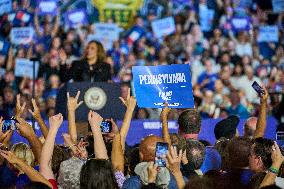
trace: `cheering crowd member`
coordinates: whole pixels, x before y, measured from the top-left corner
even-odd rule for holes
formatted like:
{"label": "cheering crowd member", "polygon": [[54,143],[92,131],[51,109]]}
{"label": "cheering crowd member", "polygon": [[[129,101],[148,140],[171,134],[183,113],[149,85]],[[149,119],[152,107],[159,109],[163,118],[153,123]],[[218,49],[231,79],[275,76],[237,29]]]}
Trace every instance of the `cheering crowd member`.
{"label": "cheering crowd member", "polygon": [[[174,137],[169,133],[167,120],[170,110],[166,105],[161,114],[162,126],[162,137],[151,135],[141,140],[138,150],[133,147],[126,147],[126,139],[130,124],[136,105],[136,99],[130,93],[130,88],[126,99],[121,98],[122,103],[126,106],[125,118],[119,130],[113,121],[112,133],[107,135],[101,131],[101,123],[103,119],[97,112],[89,111],[88,120],[92,133],[78,140],[74,112],[83,102],[78,102],[80,90],[74,98],[67,94],[67,104],[69,113],[68,124],[69,132],[62,135],[64,139],[64,146],[56,144],[56,138],[63,122],[63,118],[60,113],[49,118],[48,127],[41,122],[40,129],[45,141],[39,140],[31,126],[23,118],[26,104],[20,102],[21,96],[17,95],[17,112],[16,117],[17,132],[28,141],[29,145],[24,143],[10,144],[11,135],[14,131],[10,129],[0,133],[1,146],[0,155],[1,159],[0,176],[0,188],[31,188],[35,187],[50,188],[76,188],[85,189],[108,188],[169,188],[176,189],[205,187],[206,188],[258,188],[271,185],[282,186],[284,179],[280,177],[281,168],[284,158],[279,147],[276,142],[263,138],[265,128],[262,124],[264,120],[262,116],[266,117],[265,106],[261,111],[265,112],[258,117],[254,138],[246,136],[242,137],[238,136],[234,125],[238,124],[238,117],[227,118],[216,124],[215,133],[218,140],[215,145],[210,147],[205,141],[198,141],[198,130],[191,132],[188,128],[185,136],[186,128],[198,126],[198,112],[186,110],[181,113],[179,122],[184,129]],[[33,99],[34,111],[29,111],[40,122],[40,117],[37,105]],[[261,98],[262,104],[267,98],[267,91]],[[159,145],[163,145],[163,151],[158,152]],[[184,124],[195,119],[195,124]],[[217,156],[221,157],[218,162],[214,160]],[[106,148],[109,142],[113,148]],[[3,129],[3,118],[1,124],[1,132]],[[134,157],[138,157],[137,161],[133,161]],[[164,156],[157,155],[163,152]]]}
{"label": "cheering crowd member", "polygon": [[[282,145],[266,137],[265,130],[272,128],[266,116],[274,113],[282,130],[283,106],[284,73],[283,26],[284,14],[273,9],[274,12],[262,10],[262,1],[242,2],[230,0],[216,2],[204,0],[184,2],[145,0],[138,16],[133,17],[133,24],[120,33],[118,38],[114,40],[111,36],[104,36],[106,39],[90,40],[95,32],[102,32],[92,24],[71,26],[61,20],[67,15],[57,6],[55,16],[40,14],[40,7],[27,0],[17,1],[12,0],[12,11],[0,10],[0,117],[0,189],[62,188],[66,189],[153,188],[188,189],[201,188],[219,189],[236,188],[284,188]],[[195,105],[195,109],[170,109],[165,101],[164,109],[138,108],[129,88],[133,79],[132,66],[153,66],[189,63]],[[75,113],[83,102],[79,102],[80,91],[73,97],[62,92],[67,100],[67,132],[62,134],[61,130],[65,126],[62,114],[55,111],[56,99],[62,98],[59,94],[60,88],[67,82],[116,82],[121,83],[122,94],[120,100],[126,109],[123,121],[119,128],[111,118],[112,126],[111,133],[103,133],[101,129],[103,118],[97,112],[88,111],[89,133],[78,137]],[[139,138],[139,143],[130,147],[126,142],[132,118],[162,120],[161,136],[152,135]],[[33,57],[38,58],[38,75],[34,84],[30,76],[18,74],[22,70],[21,61],[28,61]],[[167,15],[173,18],[174,33],[167,33],[158,38],[157,32],[165,32],[161,26],[157,31],[152,28],[155,19],[161,21]],[[217,141],[211,144],[209,138],[202,138],[202,124],[208,118],[222,119],[210,128]],[[13,35],[17,29],[21,35],[22,29],[28,34],[34,34],[30,41],[19,41],[21,37]],[[170,133],[167,120],[176,120],[179,126],[178,133]],[[251,86],[255,80],[263,90],[257,94]],[[39,133],[28,123],[33,117],[38,124]],[[24,142],[13,141],[12,136],[17,134],[21,136]],[[246,119],[243,132],[239,132],[241,119]],[[7,126],[6,119],[12,117],[15,124]],[[109,18],[108,23],[116,23],[115,14]],[[64,139],[64,145],[58,142],[60,137]]]}

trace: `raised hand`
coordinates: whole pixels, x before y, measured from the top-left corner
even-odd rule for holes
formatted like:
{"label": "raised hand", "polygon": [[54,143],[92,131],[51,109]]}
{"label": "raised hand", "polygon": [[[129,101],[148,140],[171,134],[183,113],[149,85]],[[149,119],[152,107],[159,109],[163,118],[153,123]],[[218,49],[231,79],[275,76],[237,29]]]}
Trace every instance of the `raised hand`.
{"label": "raised hand", "polygon": [[66,133],[63,133],[62,136],[64,140],[64,145],[67,147],[73,146],[74,144],[72,140],[70,135]]}
{"label": "raised hand", "polygon": [[78,104],[78,100],[80,95],[80,91],[78,91],[75,97],[70,97],[69,92],[67,92],[67,103],[68,111],[75,111],[83,102],[84,101],[80,101]]}
{"label": "raised hand", "polygon": [[182,150],[180,150],[178,154],[176,147],[171,146],[167,155],[168,163],[169,168],[173,174],[179,172],[180,170],[180,165],[182,157],[183,153],[182,155]]}
{"label": "raised hand", "polygon": [[147,167],[148,173],[148,183],[155,183],[156,181],[156,179],[158,172],[156,163],[155,165],[154,162],[149,162],[148,169]]}
{"label": "raised hand", "polygon": [[61,125],[63,121],[63,117],[61,113],[58,114],[53,116],[49,118],[50,129],[51,128],[59,129],[59,128]]}
{"label": "raised hand", "polygon": [[119,98],[126,107],[128,109],[133,111],[135,109],[136,105],[136,100],[134,96],[130,96],[130,88],[128,88],[128,93],[127,98],[126,100],[121,97],[119,97]]}
{"label": "raised hand", "polygon": [[88,115],[88,120],[92,129],[95,128],[99,128],[100,130],[100,125],[103,120],[103,118],[97,113],[93,111],[90,111]]}
{"label": "raised hand", "polygon": [[32,99],[32,103],[34,111],[33,111],[30,109],[27,110],[32,114],[32,115],[36,120],[37,118],[37,120],[41,118],[40,110],[39,109],[36,103],[35,99]]}
{"label": "raised hand", "polygon": [[17,125],[18,130],[17,130],[19,134],[25,138],[28,138],[35,135],[35,133],[31,125],[26,122],[23,118],[17,118],[18,123],[16,123],[16,127]]}
{"label": "raised hand", "polygon": [[86,147],[88,144],[88,143],[83,141],[82,139],[78,144],[77,147],[77,152],[79,153],[75,154],[81,159],[82,159],[86,160],[88,157],[88,153],[86,149]]}
{"label": "raised hand", "polygon": [[165,104],[164,108],[163,108],[160,116],[162,117],[160,118],[166,117],[166,119],[168,115],[171,110],[168,106],[168,102],[165,102]]}
{"label": "raised hand", "polygon": [[60,49],[59,52],[59,56],[61,63],[61,65],[64,65],[65,64],[67,59],[67,55],[64,49]]}
{"label": "raised hand", "polygon": [[280,168],[281,165],[284,161],[284,156],[283,156],[279,147],[277,143],[275,141],[274,144],[272,148],[272,152],[271,156],[272,160],[274,166],[273,167],[276,165],[276,166],[280,166],[277,168]]}
{"label": "raised hand", "polygon": [[188,160],[186,155],[186,151],[185,149],[182,155],[182,160],[181,160],[184,165],[188,163]]}
{"label": "raised hand", "polygon": [[261,86],[263,90],[264,93],[260,96],[260,100],[261,102],[265,102],[266,103],[269,96],[269,95],[266,88],[263,86]]}
{"label": "raised hand", "polygon": [[0,142],[2,143],[5,138],[7,137],[10,132],[12,132],[12,130],[7,131],[4,133],[3,134],[3,129],[2,129],[4,122],[3,117],[0,117]]}
{"label": "raised hand", "polygon": [[16,164],[19,160],[19,159],[15,154],[10,151],[0,150],[0,155],[5,158],[8,162],[12,164]]}
{"label": "raised hand", "polygon": [[108,133],[104,134],[104,138],[107,142],[112,141],[117,133],[119,133],[119,131],[118,127],[112,118],[105,121],[110,121],[112,124],[112,128],[111,133]]}
{"label": "raised hand", "polygon": [[21,97],[19,93],[16,98],[16,110],[15,115],[17,119],[17,117],[21,117],[21,116],[23,113],[25,109],[26,103],[25,101],[22,106],[20,100]]}

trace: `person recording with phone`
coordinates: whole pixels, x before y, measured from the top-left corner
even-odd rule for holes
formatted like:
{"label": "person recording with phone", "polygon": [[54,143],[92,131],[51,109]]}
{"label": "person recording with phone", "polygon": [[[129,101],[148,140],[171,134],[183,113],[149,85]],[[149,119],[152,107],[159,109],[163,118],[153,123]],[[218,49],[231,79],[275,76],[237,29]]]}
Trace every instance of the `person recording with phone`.
{"label": "person recording with phone", "polygon": [[61,81],[66,82],[70,80],[72,80],[75,82],[89,81],[90,82],[106,82],[111,80],[111,67],[109,64],[105,63],[105,51],[101,43],[97,41],[93,40],[88,43],[86,49],[85,48],[85,53],[82,59],[78,61],[73,61],[73,62],[70,68],[69,69],[66,63],[66,59],[63,57],[61,57],[61,62],[60,71]]}

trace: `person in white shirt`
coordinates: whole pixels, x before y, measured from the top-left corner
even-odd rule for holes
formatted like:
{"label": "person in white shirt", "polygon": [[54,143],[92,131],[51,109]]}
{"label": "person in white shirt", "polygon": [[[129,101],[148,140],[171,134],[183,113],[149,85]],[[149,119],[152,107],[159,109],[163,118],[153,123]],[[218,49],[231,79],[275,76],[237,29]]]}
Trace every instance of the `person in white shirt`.
{"label": "person in white shirt", "polygon": [[244,91],[247,99],[250,102],[255,102],[255,99],[258,99],[258,95],[252,87],[253,82],[255,81],[259,84],[261,85],[262,83],[260,79],[258,77],[254,76],[253,68],[249,65],[248,64],[245,68],[245,75],[241,77],[241,79],[239,81],[240,85],[240,89]]}

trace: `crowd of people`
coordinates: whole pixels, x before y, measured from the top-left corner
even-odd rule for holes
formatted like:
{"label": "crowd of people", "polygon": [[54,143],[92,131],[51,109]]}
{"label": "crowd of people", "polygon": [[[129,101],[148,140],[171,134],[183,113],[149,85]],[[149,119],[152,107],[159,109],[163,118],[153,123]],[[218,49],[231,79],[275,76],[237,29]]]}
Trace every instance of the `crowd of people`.
{"label": "crowd of people", "polygon": [[[75,116],[76,109],[83,103],[78,100],[80,92],[74,97],[67,95],[68,124],[68,133],[62,134],[64,145],[55,143],[55,139],[64,119],[61,113],[51,116],[47,126],[41,117],[40,110],[33,98],[33,110],[29,110],[31,114],[39,124],[42,135],[41,139],[36,135],[31,125],[22,117],[25,110],[26,103],[22,104],[18,94],[16,104],[16,129],[19,134],[28,141],[28,144],[22,142],[14,144],[10,144],[11,137],[15,131],[11,129],[3,131],[3,118],[1,118],[0,147],[0,189],[7,189],[21,188],[28,189],[38,188],[87,189],[106,189],[110,188],[137,189],[143,188],[152,189],[158,188],[181,189],[198,189],[202,188],[206,189],[273,188],[284,188],[284,176],[282,148],[273,140],[264,138],[266,127],[266,107],[268,96],[266,89],[261,98],[261,105],[259,117],[249,117],[244,126],[244,136],[239,136],[237,129],[239,122],[239,116],[232,115],[222,120],[215,125],[214,132],[216,139],[216,144],[211,144],[205,140],[197,140],[201,127],[201,114],[195,109],[188,109],[183,111],[178,118],[179,129],[177,134],[169,133],[168,126],[168,119],[170,110],[166,105],[160,116],[162,124],[162,137],[153,135],[145,136],[138,145],[128,146],[126,140],[136,105],[136,100],[130,93],[130,88],[126,98],[120,99],[127,109],[120,130],[112,119],[112,133],[102,133],[101,128],[102,117],[94,111],[89,111],[88,118],[90,132],[85,136],[78,137]],[[164,155],[157,155],[160,143],[168,147],[163,149]],[[160,160],[166,163],[159,164]]]}
{"label": "crowd of people", "polygon": [[[12,22],[10,14],[4,13],[0,19],[0,38],[10,42],[9,35],[12,27],[33,26],[36,32],[35,39],[28,45],[10,46],[7,54],[0,54],[0,62],[2,73],[0,83],[0,171],[0,189],[32,189],[36,188],[89,189],[137,189],[144,188],[195,189],[284,188],[284,159],[282,146],[271,139],[264,138],[268,115],[275,115],[280,125],[283,120],[284,99],[281,102],[284,80],[283,13],[276,14],[264,10],[254,1],[248,7],[239,7],[234,0],[220,1],[202,0],[190,1],[184,6],[180,0],[178,5],[171,1],[165,1],[162,7],[156,0],[146,1],[144,9],[138,12],[133,24],[121,34],[119,40],[114,42],[112,48],[106,52],[104,46],[99,41],[87,41],[88,35],[94,33],[92,25],[67,28],[62,23],[60,12],[54,17],[40,17],[36,9],[31,7],[29,0],[13,1],[13,13],[18,11],[31,15],[31,19],[22,19],[16,16],[18,22]],[[170,109],[166,106],[162,109],[148,109],[137,108],[135,97],[131,95],[132,66],[165,65],[170,64],[190,64],[195,105],[195,109]],[[61,87],[68,82],[82,82],[80,81],[121,83],[121,103],[125,105],[126,109],[123,121],[119,128],[113,119],[111,133],[102,133],[101,128],[102,116],[91,110],[88,115],[89,131],[87,135],[78,137],[75,113],[83,102],[79,101],[80,91],[73,97],[67,94],[67,105],[68,133],[57,136],[63,121],[63,115],[55,113],[56,97]],[[153,135],[145,136],[138,145],[127,146],[126,139],[132,119],[157,119],[162,121],[162,137]],[[15,63],[17,58],[35,58],[41,61],[33,97],[32,78],[15,77]],[[152,20],[173,15],[175,22],[175,32],[160,39],[156,38],[151,28]],[[207,118],[222,118],[217,124],[213,125],[216,143],[212,144],[205,140],[199,140],[198,136],[201,128],[201,121]],[[258,42],[257,38],[259,26],[276,25],[279,31],[278,42]],[[250,30],[233,31],[231,20],[234,16],[250,18]],[[200,11],[215,10],[211,29],[202,27]],[[179,133],[169,133],[168,120],[177,120]],[[17,120],[14,128],[4,129],[4,119],[13,117]],[[11,137],[15,131],[28,142],[11,144]],[[167,146],[167,154],[157,158],[157,146],[160,142]],[[42,137],[37,136],[28,121],[32,118],[38,123]],[[255,80],[262,85],[263,94],[257,94],[251,86]],[[240,119],[246,119],[244,127],[244,136],[240,136],[237,129]],[[65,144],[56,144],[55,137],[63,137]],[[157,165],[158,158],[166,163]],[[133,31],[137,35],[133,41]]]}
{"label": "crowd of people", "polygon": [[[240,8],[236,1],[229,0],[223,1],[208,1],[204,0],[188,2],[184,5],[180,2],[171,1],[160,4],[153,0],[147,0],[143,8],[134,19],[134,23],[130,27],[120,34],[119,40],[114,42],[112,48],[106,51],[98,42],[88,43],[87,39],[89,35],[95,33],[93,24],[71,28],[66,26],[59,11],[56,17],[48,16],[38,16],[36,8],[31,7],[28,0],[13,1],[13,12],[3,14],[0,20],[1,38],[9,42],[11,29],[15,27],[32,26],[36,32],[31,44],[19,45],[10,45],[8,52],[0,54],[1,75],[0,106],[1,114],[8,117],[12,116],[15,105],[15,95],[21,92],[23,101],[30,102],[33,87],[31,78],[21,77],[16,77],[14,73],[15,67],[15,60],[19,58],[36,58],[41,61],[38,75],[35,86],[35,99],[40,105],[42,116],[46,119],[55,113],[56,97],[60,88],[65,82],[80,81],[105,81],[122,83],[122,92],[123,94],[132,83],[132,66],[140,65],[151,65],[190,64],[192,78],[193,92],[195,97],[196,107],[201,113],[203,118],[223,118],[231,114],[237,113],[243,118],[258,114],[259,104],[257,95],[250,85],[255,81],[266,87],[270,94],[268,106],[269,116],[280,103],[283,90],[283,64],[284,60],[283,43],[283,13],[275,14],[271,11],[262,10],[254,0],[250,6]],[[155,37],[151,27],[151,21],[173,15],[175,22],[175,32],[160,39]],[[278,42],[258,42],[259,26],[277,25],[279,31]],[[136,109],[135,119],[158,119],[161,109]],[[249,29],[235,30],[231,20],[236,17],[249,19]],[[203,10],[214,10],[214,18],[208,22],[213,27],[204,27],[201,19]],[[178,111],[172,110],[169,119],[177,119]],[[25,15],[29,15],[28,19],[22,19]],[[108,23],[116,21],[109,18]],[[27,113],[26,118],[32,118]],[[11,16],[12,13],[17,15]]]}

